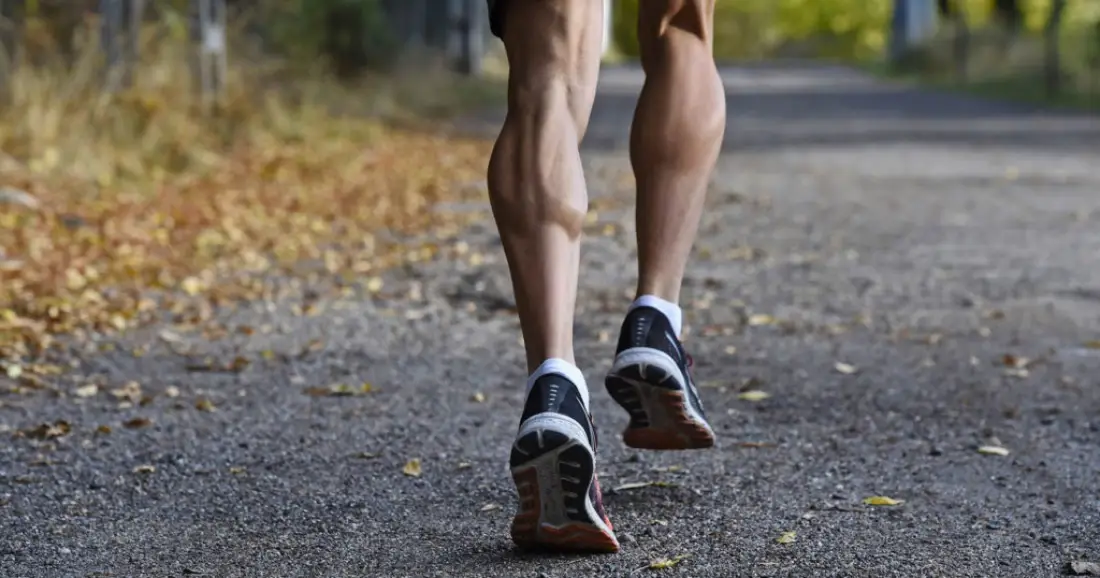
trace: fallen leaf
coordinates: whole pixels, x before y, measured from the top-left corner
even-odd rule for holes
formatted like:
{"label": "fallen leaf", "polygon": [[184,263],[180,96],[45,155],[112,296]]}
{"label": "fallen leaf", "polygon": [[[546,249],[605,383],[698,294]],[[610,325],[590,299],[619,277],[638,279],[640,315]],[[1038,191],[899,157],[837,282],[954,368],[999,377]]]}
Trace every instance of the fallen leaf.
{"label": "fallen leaf", "polygon": [[477,392],[472,395],[471,400],[477,403],[483,403],[486,401],[486,397],[484,393],[480,392]]}
{"label": "fallen leaf", "polygon": [[776,542],[780,544],[790,544],[794,542],[796,538],[797,534],[794,530],[785,532],[776,539]]}
{"label": "fallen leaf", "polygon": [[904,501],[895,499],[885,496],[873,496],[864,499],[863,503],[867,505],[876,506],[895,506],[904,503]]}
{"label": "fallen leaf", "polygon": [[229,469],[229,473],[233,475],[240,475],[245,473],[246,472],[246,468],[242,467],[230,467]]}
{"label": "fallen leaf", "polygon": [[1085,348],[1092,349],[1100,349],[1100,340],[1091,340],[1087,341],[1083,344]]}
{"label": "fallen leaf", "polygon": [[776,320],[773,316],[765,314],[754,314],[749,317],[748,322],[749,326],[757,326],[772,325],[776,323]]}
{"label": "fallen leaf", "polygon": [[143,428],[149,426],[152,422],[149,418],[141,417],[135,417],[123,423],[124,427],[131,429],[136,429]]}
{"label": "fallen leaf", "polygon": [[23,373],[23,367],[17,364],[12,364],[7,366],[5,370],[7,377],[14,380],[19,378]]}
{"label": "fallen leaf", "polygon": [[977,451],[982,454],[989,455],[1006,456],[1010,453],[1008,449],[1004,447],[996,445],[981,445]]}
{"label": "fallen leaf", "polygon": [[738,394],[738,398],[745,401],[756,402],[767,399],[771,397],[769,393],[759,390],[748,390]]}
{"label": "fallen leaf", "polygon": [[686,553],[669,558],[662,558],[654,561],[649,564],[648,568],[652,570],[658,570],[671,568],[679,563],[688,557]]}
{"label": "fallen leaf", "polygon": [[422,473],[421,463],[418,458],[413,458],[408,461],[403,468],[403,472],[406,476],[415,477],[420,477]]}
{"label": "fallen leaf", "polygon": [[1068,570],[1072,575],[1083,576],[1100,576],[1100,564],[1082,560],[1076,560],[1078,561],[1073,561],[1068,564]]}
{"label": "fallen leaf", "polygon": [[834,365],[835,370],[840,373],[848,375],[854,374],[858,371],[856,367],[852,365],[846,363],[840,362],[836,362]]}
{"label": "fallen leaf", "polygon": [[764,448],[773,447],[776,445],[771,443],[765,442],[739,442],[737,447],[748,448]]}
{"label": "fallen leaf", "polygon": [[651,486],[654,482],[633,482],[620,485],[612,488],[612,492],[617,492],[643,488]]}
{"label": "fallen leaf", "polygon": [[216,411],[216,407],[213,402],[208,399],[204,398],[199,398],[195,403],[195,409],[206,412],[211,412]]}
{"label": "fallen leaf", "polygon": [[457,465],[457,469],[462,470],[472,467],[472,464],[468,462],[461,462]]}
{"label": "fallen leaf", "polygon": [[480,511],[484,512],[496,510],[501,508],[501,506],[495,503],[488,503],[481,508]]}
{"label": "fallen leaf", "polygon": [[86,398],[95,396],[98,392],[99,389],[97,385],[93,384],[82,386],[74,390],[74,395],[81,398]]}
{"label": "fallen leaf", "polygon": [[104,435],[112,433],[112,428],[108,425],[101,425],[96,428],[96,432]]}
{"label": "fallen leaf", "polygon": [[165,389],[164,393],[167,397],[172,398],[177,398],[180,394],[180,390],[174,386],[170,386]]}
{"label": "fallen leaf", "polygon": [[71,426],[67,421],[59,420],[52,424],[45,423],[33,428],[27,430],[23,430],[19,433],[28,438],[45,440],[58,438],[67,435],[71,432]]}
{"label": "fallen leaf", "polygon": [[146,464],[147,465],[139,465],[133,469],[133,473],[140,474],[150,474],[155,472],[156,470],[155,466]]}

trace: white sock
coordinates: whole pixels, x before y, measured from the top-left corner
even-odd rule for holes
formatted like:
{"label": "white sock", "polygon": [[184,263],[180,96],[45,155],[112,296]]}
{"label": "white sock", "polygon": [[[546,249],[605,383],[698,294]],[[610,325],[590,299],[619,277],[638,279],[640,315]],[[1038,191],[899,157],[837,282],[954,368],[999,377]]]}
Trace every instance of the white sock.
{"label": "white sock", "polygon": [[666,316],[673,328],[677,338],[680,338],[682,329],[682,310],[677,304],[667,301],[659,297],[651,295],[642,295],[633,302],[628,311],[640,307],[650,307],[656,309]]}
{"label": "white sock", "polygon": [[545,375],[550,374],[558,374],[563,376],[570,380],[578,389],[586,408],[589,408],[589,394],[586,382],[582,372],[577,366],[563,359],[557,358],[551,358],[544,361],[528,378],[526,385],[526,391],[529,393],[536,380]]}

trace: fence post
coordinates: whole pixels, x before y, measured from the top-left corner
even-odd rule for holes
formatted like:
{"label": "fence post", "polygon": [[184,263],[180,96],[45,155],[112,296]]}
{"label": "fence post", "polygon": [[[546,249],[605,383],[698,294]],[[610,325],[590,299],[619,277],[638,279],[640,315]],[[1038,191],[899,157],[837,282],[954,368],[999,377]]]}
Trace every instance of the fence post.
{"label": "fence post", "polygon": [[192,0],[192,38],[197,41],[195,75],[204,107],[209,108],[222,98],[226,85],[227,67],[226,26],[226,8],[224,0]]}
{"label": "fence post", "polygon": [[8,97],[9,81],[15,66],[16,54],[19,43],[19,35],[23,18],[23,0],[0,0],[0,103]]}
{"label": "fence post", "polygon": [[1053,0],[1044,32],[1045,40],[1045,54],[1044,69],[1045,87],[1048,97],[1057,96],[1061,91],[1061,84],[1062,76],[1060,43],[1059,35],[1061,23],[1066,5],[1066,0]]}
{"label": "fence post", "polygon": [[482,70],[482,62],[485,41],[483,29],[486,16],[485,12],[487,4],[484,0],[463,0],[462,15],[459,28],[461,32],[461,48],[460,69],[463,74],[470,75],[479,75]]}
{"label": "fence post", "polygon": [[123,87],[132,86],[134,70],[139,56],[140,34],[141,25],[144,15],[145,0],[100,0],[101,28],[101,40],[106,56],[106,76],[105,87],[108,92],[113,92]]}

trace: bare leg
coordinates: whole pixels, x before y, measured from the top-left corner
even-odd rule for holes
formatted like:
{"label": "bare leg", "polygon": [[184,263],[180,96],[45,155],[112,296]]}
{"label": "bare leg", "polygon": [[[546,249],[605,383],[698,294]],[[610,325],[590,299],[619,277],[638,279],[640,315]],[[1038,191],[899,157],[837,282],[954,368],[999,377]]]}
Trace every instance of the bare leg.
{"label": "bare leg", "polygon": [[510,64],[508,113],[489,166],[490,198],[510,270],[526,347],[528,371],[527,395],[517,434],[508,459],[519,500],[511,531],[513,541],[519,546],[607,552],[620,549],[603,505],[596,474],[596,440],[588,408],[589,393],[583,375],[574,362],[572,330],[578,278],[581,233],[588,202],[578,145],[587,127],[597,83],[604,4],[596,0],[497,0],[503,8],[503,36]]}
{"label": "bare leg", "polygon": [[646,78],[636,111],[631,134],[631,158],[637,182],[637,237],[639,256],[638,296],[651,295],[673,303],[678,301],[686,263],[696,236],[709,178],[717,159],[724,134],[726,115],[724,90],[712,56],[713,15],[715,0],[647,0],[642,3],[638,26],[642,60]]}
{"label": "bare leg", "polygon": [[635,114],[631,138],[631,158],[637,182],[637,237],[639,256],[639,279],[636,297],[622,325],[615,358],[605,383],[611,397],[629,412],[631,420],[622,436],[626,446],[647,449],[700,449],[714,446],[716,436],[707,419],[691,375],[691,360],[680,340],[682,317],[678,302],[687,260],[696,236],[710,174],[717,160],[725,128],[725,93],[712,56],[713,12],[716,0],[646,0],[640,4],[638,28],[646,79]]}
{"label": "bare leg", "polygon": [[508,261],[526,347],[528,371],[534,371],[546,358],[574,361],[572,328],[578,278],[580,238],[588,201],[578,146],[588,124],[598,77],[603,16],[602,3],[591,0],[497,0],[507,2],[503,37],[510,65],[508,113],[490,160],[488,181],[491,203]]}

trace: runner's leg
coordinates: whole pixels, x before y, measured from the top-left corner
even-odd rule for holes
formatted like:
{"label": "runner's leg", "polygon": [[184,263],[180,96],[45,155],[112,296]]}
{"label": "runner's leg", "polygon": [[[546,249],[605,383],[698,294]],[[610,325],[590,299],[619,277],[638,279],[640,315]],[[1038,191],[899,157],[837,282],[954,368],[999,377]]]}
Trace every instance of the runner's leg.
{"label": "runner's leg", "polygon": [[647,0],[640,4],[638,34],[646,79],[635,114],[631,137],[631,157],[637,184],[637,238],[639,258],[639,279],[635,300],[623,324],[613,367],[605,383],[611,396],[632,415],[623,439],[628,446],[655,449],[686,449],[712,447],[715,435],[709,425],[690,374],[691,360],[680,341],[682,316],[678,301],[686,264],[696,235],[710,175],[717,160],[725,128],[725,94],[712,54],[713,13],[716,0]]}
{"label": "runner's leg", "polygon": [[581,230],[587,208],[587,196],[578,145],[587,127],[597,81],[603,20],[602,3],[592,0],[495,0],[492,14],[494,31],[503,38],[510,65],[507,116],[493,152],[489,168],[490,199],[511,274],[527,355],[527,398],[509,463],[520,501],[510,534],[519,546],[594,551],[617,551],[619,546],[603,507],[595,470],[596,438],[588,410],[588,390],[582,373],[574,364],[572,330],[579,263]]}

